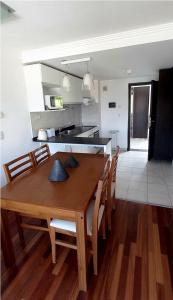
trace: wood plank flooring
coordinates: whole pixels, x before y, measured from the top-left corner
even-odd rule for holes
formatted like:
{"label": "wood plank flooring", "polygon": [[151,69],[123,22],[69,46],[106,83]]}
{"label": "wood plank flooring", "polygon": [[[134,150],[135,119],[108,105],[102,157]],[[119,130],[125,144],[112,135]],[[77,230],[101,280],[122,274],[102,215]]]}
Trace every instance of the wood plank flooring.
{"label": "wood plank flooring", "polygon": [[107,237],[106,241],[100,241],[99,256],[99,275],[94,277],[91,264],[89,268],[88,281],[88,293],[78,292],[78,281],[76,252],[62,247],[57,247],[57,262],[55,266],[51,262],[51,252],[49,238],[47,234],[28,231],[25,232],[27,243],[26,249],[22,250],[19,243],[17,231],[14,223],[12,227],[12,233],[17,261],[17,267],[12,270],[6,269],[2,259],[2,300],[65,300],[63,299],[91,300],[173,300],[173,210],[171,209],[151,206],[118,200],[116,210],[113,214],[112,223],[112,232]]}

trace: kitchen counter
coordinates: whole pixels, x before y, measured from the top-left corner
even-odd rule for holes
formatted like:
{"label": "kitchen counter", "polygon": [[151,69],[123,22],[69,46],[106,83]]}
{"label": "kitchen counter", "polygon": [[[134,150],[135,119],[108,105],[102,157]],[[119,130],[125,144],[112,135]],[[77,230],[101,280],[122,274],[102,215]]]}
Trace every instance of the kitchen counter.
{"label": "kitchen counter", "polygon": [[45,140],[37,139],[37,137],[34,137],[33,140],[35,142],[39,142],[41,146],[44,143],[48,143],[51,153],[52,154],[59,151],[68,152],[91,153],[98,153],[101,151],[110,155],[111,158],[111,138],[101,138],[98,136],[94,134],[98,132],[98,130],[99,130],[97,126],[79,126],[71,125],[73,126],[66,127],[59,130],[56,130],[56,136],[50,137],[49,137]]}
{"label": "kitchen counter", "polygon": [[54,143],[72,144],[82,144],[86,145],[103,146],[108,144],[111,140],[111,138],[95,138],[83,137],[79,137],[68,135],[69,136],[61,135],[56,135],[58,136],[51,137],[46,140],[38,140],[37,138],[33,138],[33,141],[36,142]]}

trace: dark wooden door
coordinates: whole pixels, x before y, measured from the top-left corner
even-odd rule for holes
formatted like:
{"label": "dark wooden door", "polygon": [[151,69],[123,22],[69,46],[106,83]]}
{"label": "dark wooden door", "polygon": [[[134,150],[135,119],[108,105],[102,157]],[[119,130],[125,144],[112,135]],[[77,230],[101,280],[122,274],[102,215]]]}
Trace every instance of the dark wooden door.
{"label": "dark wooden door", "polygon": [[170,162],[173,158],[173,68],[169,68],[171,69],[163,69],[159,71],[159,75],[158,96],[158,100],[156,114],[156,129],[155,133],[154,154],[154,159],[163,160],[170,160]]}
{"label": "dark wooden door", "polygon": [[134,87],[134,93],[133,112],[133,138],[147,138],[148,128],[148,118],[149,98],[149,86],[143,86],[139,87]]}
{"label": "dark wooden door", "polygon": [[157,108],[158,92],[158,81],[152,81],[151,84],[151,94],[150,111],[150,116],[149,133],[149,138],[148,155],[148,160],[150,160],[153,158],[154,154],[154,148],[155,138],[156,120],[156,112]]}

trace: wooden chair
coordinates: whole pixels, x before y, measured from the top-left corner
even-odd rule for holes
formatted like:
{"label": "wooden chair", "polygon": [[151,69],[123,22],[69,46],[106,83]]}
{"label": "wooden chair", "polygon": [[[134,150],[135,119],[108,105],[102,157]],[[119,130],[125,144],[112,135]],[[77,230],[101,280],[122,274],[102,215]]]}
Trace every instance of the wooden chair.
{"label": "wooden chair", "polygon": [[120,149],[118,145],[115,153],[112,157],[112,160],[109,174],[108,185],[108,191],[107,208],[107,217],[108,227],[110,231],[111,229],[111,219],[112,211],[113,207],[115,210],[115,197],[116,179],[116,172],[118,160]]}
{"label": "wooden chair", "polygon": [[[3,165],[3,166],[6,176],[8,182],[11,182],[17,179],[19,179],[20,176],[25,175],[35,166],[35,164],[32,153],[31,152],[27,154],[26,154],[15,159]],[[15,213],[18,229],[20,240],[22,246],[25,246],[25,242],[22,228],[25,228],[39,230],[48,231],[48,227],[39,226],[23,222],[22,217],[24,217],[38,219],[38,218],[33,215],[27,214],[25,214]]]}
{"label": "wooden chair", "polygon": [[8,182],[12,182],[16,177],[18,177],[24,173],[25,173],[30,170],[34,167],[34,161],[31,153],[28,153],[13,160],[8,163],[4,164],[3,166],[6,177]]}
{"label": "wooden chair", "polygon": [[50,147],[46,144],[38,148],[33,151],[32,152],[33,157],[35,165],[38,165],[46,160],[51,156],[49,148]]}
{"label": "wooden chair", "polygon": [[[99,229],[102,228],[102,235],[104,239],[106,238],[105,225],[105,201],[107,197],[107,190],[109,170],[110,166],[110,162],[108,162],[105,173],[104,174],[103,179],[99,181],[96,194],[96,199],[91,201],[88,207],[86,216],[87,222],[87,236],[91,243],[91,247],[90,251],[93,256],[93,260],[94,274],[97,275],[98,271],[98,239]],[[56,261],[56,245],[60,245],[77,250],[77,246],[76,242],[74,243],[70,243],[66,241],[65,242],[59,239],[56,239],[56,233],[64,234],[70,236],[76,237],[76,224],[75,222],[58,219],[50,219],[49,229],[52,248],[52,262],[55,263]]]}

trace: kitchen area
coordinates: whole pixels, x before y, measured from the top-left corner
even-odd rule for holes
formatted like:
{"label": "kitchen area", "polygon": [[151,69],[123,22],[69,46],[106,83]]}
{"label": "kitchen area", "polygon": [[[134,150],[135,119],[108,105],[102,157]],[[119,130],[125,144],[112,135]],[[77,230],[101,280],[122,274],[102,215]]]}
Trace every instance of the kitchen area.
{"label": "kitchen area", "polygon": [[46,65],[42,64],[24,65],[25,79],[28,99],[28,104],[30,113],[31,127],[33,141],[40,144],[40,146],[46,143],[48,144],[52,155],[58,151],[86,153],[106,153],[111,155],[111,138],[101,137],[100,130],[100,114],[99,91],[99,85],[98,81],[91,78],[89,73],[84,76],[84,78],[89,75],[86,81],[86,85],[82,78],[68,74]]}

